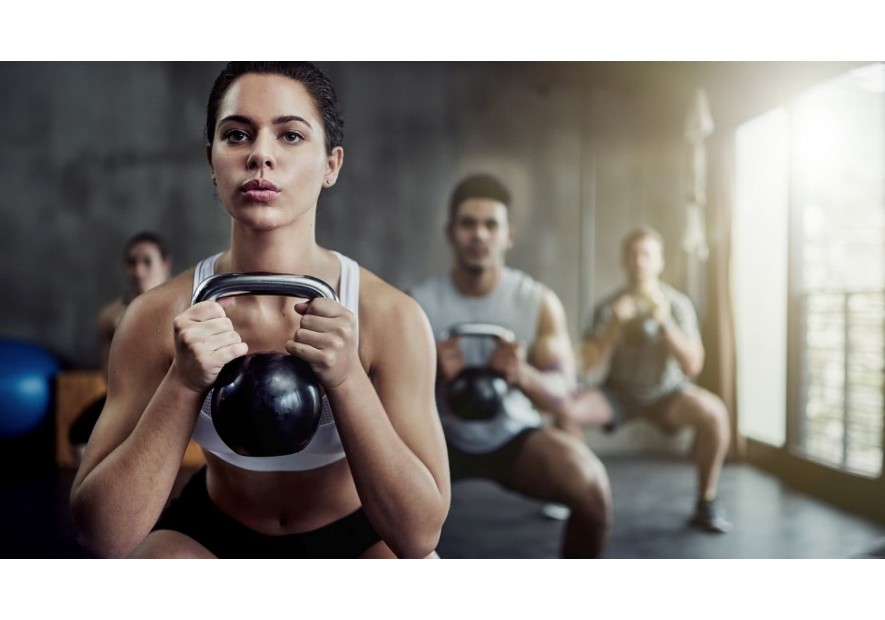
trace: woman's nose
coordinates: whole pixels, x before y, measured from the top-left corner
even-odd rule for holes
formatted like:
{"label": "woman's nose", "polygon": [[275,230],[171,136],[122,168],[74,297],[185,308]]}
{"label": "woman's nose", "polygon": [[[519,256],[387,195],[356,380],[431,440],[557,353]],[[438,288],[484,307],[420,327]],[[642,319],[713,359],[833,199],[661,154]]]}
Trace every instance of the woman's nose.
{"label": "woman's nose", "polygon": [[273,154],[272,141],[269,137],[259,135],[255,140],[253,149],[250,152],[247,161],[247,167],[251,170],[257,170],[265,167],[274,168],[275,162]]}

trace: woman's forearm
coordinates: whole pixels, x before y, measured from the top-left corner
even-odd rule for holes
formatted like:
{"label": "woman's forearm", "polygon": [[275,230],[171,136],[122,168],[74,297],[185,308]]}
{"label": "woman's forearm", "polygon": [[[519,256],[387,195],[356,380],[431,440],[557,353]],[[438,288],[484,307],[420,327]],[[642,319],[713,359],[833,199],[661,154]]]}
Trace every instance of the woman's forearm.
{"label": "woman's forearm", "polygon": [[88,471],[71,493],[72,510],[79,529],[82,543],[94,554],[104,557],[119,557],[127,555],[150,531],[166,503],[180,468],[180,464],[196,420],[196,415],[182,415],[182,411],[199,411],[200,396],[167,374],[149,403],[138,423],[129,436]]}
{"label": "woman's forearm", "polygon": [[358,493],[368,516],[379,534],[399,557],[425,557],[435,549],[448,509],[447,493],[443,491],[426,464],[416,455],[396,432],[368,376],[363,373],[356,375],[327,394],[329,398]]}

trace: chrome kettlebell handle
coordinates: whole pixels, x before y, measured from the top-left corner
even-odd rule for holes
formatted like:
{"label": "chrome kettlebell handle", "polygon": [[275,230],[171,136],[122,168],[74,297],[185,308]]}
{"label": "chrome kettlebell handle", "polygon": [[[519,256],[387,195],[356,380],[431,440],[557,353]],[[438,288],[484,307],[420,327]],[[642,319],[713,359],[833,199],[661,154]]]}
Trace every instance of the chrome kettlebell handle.
{"label": "chrome kettlebell handle", "polygon": [[241,295],[268,295],[307,298],[325,297],[339,302],[338,296],[334,289],[323,280],[310,276],[259,272],[257,273],[226,273],[210,276],[199,284],[192,298],[192,305],[207,300],[216,300],[221,297]]}
{"label": "chrome kettlebell handle", "polygon": [[496,324],[477,322],[466,322],[452,326],[445,333],[446,339],[454,337],[461,337],[465,336],[472,337],[493,337],[504,342],[512,342],[516,340],[515,333],[511,330]]}

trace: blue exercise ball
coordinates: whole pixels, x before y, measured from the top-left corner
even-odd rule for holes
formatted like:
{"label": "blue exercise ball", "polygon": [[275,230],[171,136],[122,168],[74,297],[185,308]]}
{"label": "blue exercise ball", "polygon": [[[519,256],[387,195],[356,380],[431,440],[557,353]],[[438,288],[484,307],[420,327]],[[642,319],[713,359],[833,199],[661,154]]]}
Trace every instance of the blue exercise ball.
{"label": "blue exercise ball", "polygon": [[0,438],[12,438],[22,436],[37,428],[49,415],[52,405],[53,383],[56,375],[60,369],[60,363],[56,356],[38,345],[11,339],[0,339]]}

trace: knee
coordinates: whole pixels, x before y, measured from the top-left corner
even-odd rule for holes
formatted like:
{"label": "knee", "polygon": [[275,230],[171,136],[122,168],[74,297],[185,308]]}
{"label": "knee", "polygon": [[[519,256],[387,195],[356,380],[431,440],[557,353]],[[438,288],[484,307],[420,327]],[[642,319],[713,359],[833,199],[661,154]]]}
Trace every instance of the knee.
{"label": "knee", "polygon": [[554,424],[557,428],[569,430],[569,429],[579,427],[579,421],[580,417],[578,413],[583,406],[580,401],[580,395],[574,395],[564,400],[555,407],[548,410],[552,417]]}
{"label": "knee", "polygon": [[710,398],[703,400],[700,412],[700,426],[710,433],[725,441],[729,440],[730,434],[730,423],[728,411],[724,403],[717,397],[711,395]]}
{"label": "knee", "polygon": [[162,536],[152,533],[141,542],[127,557],[130,559],[179,559],[183,557],[179,552],[180,550],[178,546],[169,544]]}
{"label": "knee", "polygon": [[612,414],[608,403],[600,390],[595,388],[590,388],[576,393],[564,403],[561,415],[572,423],[591,426],[604,424],[611,419]]}
{"label": "knee", "polygon": [[148,535],[127,557],[131,559],[179,559],[210,558],[214,556],[201,545],[192,539],[176,532],[165,530],[158,530]]}
{"label": "knee", "polygon": [[568,502],[573,511],[586,520],[594,522],[598,527],[607,531],[611,528],[612,520],[612,506],[611,487],[607,472],[601,461],[587,449],[585,454],[578,456],[572,473],[573,491]]}
{"label": "knee", "polygon": [[613,524],[613,511],[610,487],[607,475],[603,469],[602,474],[589,481],[586,486],[585,494],[580,504],[577,508],[577,513],[595,529],[606,535],[611,531]]}

